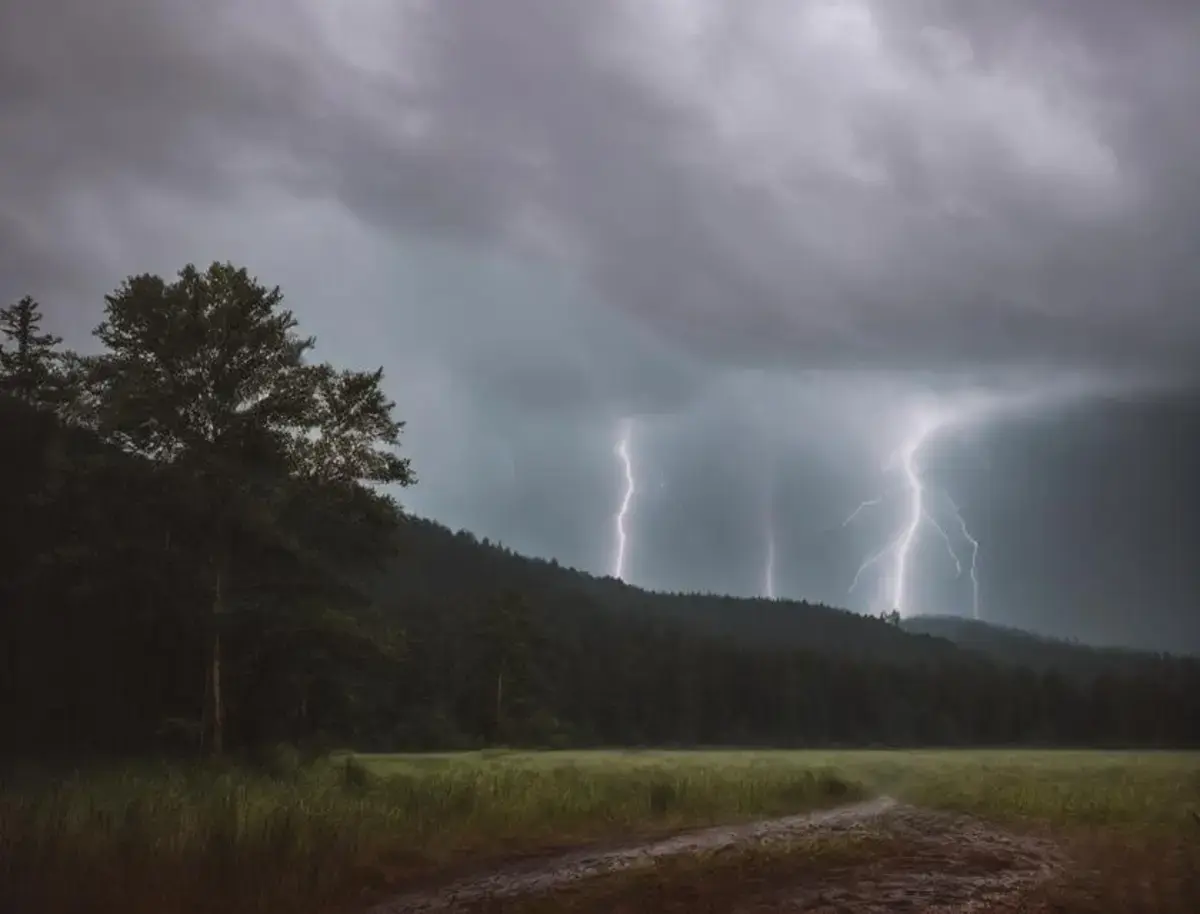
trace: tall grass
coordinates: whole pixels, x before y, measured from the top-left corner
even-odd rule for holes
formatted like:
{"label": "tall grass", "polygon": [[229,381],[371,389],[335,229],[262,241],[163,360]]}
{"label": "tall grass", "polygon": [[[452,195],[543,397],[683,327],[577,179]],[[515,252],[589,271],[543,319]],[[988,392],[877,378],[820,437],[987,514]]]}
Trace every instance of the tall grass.
{"label": "tall grass", "polygon": [[100,912],[186,914],[324,910],[352,899],[361,890],[422,876],[459,855],[491,855],[560,843],[613,837],[649,828],[663,829],[800,811],[861,796],[864,788],[796,762],[758,767],[750,777],[742,766],[654,763],[622,765],[530,764],[504,758],[452,760],[434,764],[404,763],[377,766],[378,773],[351,758],[273,773],[156,766],[80,774],[55,783],[27,778],[0,788],[0,909],[27,912]]}
{"label": "tall grass", "polygon": [[1105,835],[1111,846],[1128,849],[1130,836],[1144,837],[1142,861],[1188,850],[1177,870],[1193,865],[1200,832],[1190,812],[1200,812],[1200,757],[1194,755],[1061,752],[666,752],[507,753],[492,751],[461,755],[341,757],[305,767],[284,752],[251,769],[150,765],[79,773],[61,780],[30,776],[0,784],[0,910],[37,914],[104,912],[172,914],[353,910],[363,898],[431,879],[452,865],[482,865],[499,857],[577,843],[804,811],[883,792],[924,805],[955,809],[994,819]]}
{"label": "tall grass", "polygon": [[842,759],[841,770],[919,805],[959,811],[1000,822],[1033,824],[1063,829],[1106,829],[1164,835],[1179,833],[1200,838],[1192,812],[1200,813],[1200,755],[1193,753],[1146,753],[1063,751],[849,753]]}
{"label": "tall grass", "polygon": [[1014,750],[690,751],[628,750],[498,754],[494,750],[486,753],[369,756],[362,759],[371,770],[383,773],[406,773],[473,768],[498,761],[509,767],[537,771],[571,768],[586,774],[585,780],[619,772],[668,770],[681,777],[718,777],[762,784],[796,769],[835,771],[847,780],[919,805],[960,811],[999,821],[1071,828],[1113,827],[1124,830],[1173,831],[1200,837],[1192,811],[1200,815],[1200,752],[1113,752],[1078,750]]}

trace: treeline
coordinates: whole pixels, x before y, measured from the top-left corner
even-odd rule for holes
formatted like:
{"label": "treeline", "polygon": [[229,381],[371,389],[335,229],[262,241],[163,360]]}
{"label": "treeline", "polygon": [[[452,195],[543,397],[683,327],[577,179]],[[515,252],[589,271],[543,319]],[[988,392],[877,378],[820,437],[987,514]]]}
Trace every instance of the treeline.
{"label": "treeline", "polygon": [[[1061,745],[1150,746],[1200,745],[1200,663],[1192,659],[1145,655],[1133,671],[1106,670],[1091,678],[997,662],[943,639],[911,634],[886,621],[805,603],[655,594],[524,557],[431,522],[409,518],[400,525],[398,558],[376,587],[376,597],[408,635],[411,653],[404,671],[395,730],[381,729],[378,746],[476,746],[495,739],[553,745]],[[680,621],[689,606],[704,624]],[[508,589],[508,600],[489,597]]]}
{"label": "treeline", "polygon": [[930,635],[952,641],[956,644],[1007,664],[1024,666],[1039,672],[1056,671],[1078,681],[1089,681],[1105,674],[1137,677],[1144,672],[1152,672],[1170,659],[1154,652],[1124,648],[1091,646],[1078,642],[1045,636],[1005,626],[954,616],[916,616],[902,620],[901,625],[906,632]]}
{"label": "treeline", "polygon": [[810,604],[653,594],[535,560],[404,515],[382,487],[410,485],[416,477],[397,449],[402,428],[382,390],[382,372],[345,371],[310,360],[314,341],[299,335],[280,294],[228,264],[186,268],[171,283],[154,276],[131,277],[107,298],[97,356],[74,355],[39,330],[40,310],[30,298],[0,312],[0,646],[0,747],[10,756],[241,750],[278,742],[377,749],[470,747],[498,743],[540,745],[809,745],[1046,744],[1159,746],[1200,744],[1200,665],[1189,659],[1150,657],[1133,667],[1082,677],[1007,665],[939,638],[906,633],[894,624]]}

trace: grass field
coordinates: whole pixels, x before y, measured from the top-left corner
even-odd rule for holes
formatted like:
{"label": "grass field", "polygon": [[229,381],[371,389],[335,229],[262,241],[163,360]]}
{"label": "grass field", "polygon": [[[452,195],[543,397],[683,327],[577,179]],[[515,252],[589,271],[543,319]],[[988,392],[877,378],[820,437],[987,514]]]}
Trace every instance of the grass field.
{"label": "grass field", "polygon": [[748,791],[798,770],[831,772],[871,793],[887,793],[921,805],[967,812],[999,820],[1033,822],[1059,826],[1117,826],[1157,832],[1196,828],[1189,809],[1200,811],[1200,753],[982,750],[888,751],[618,751],[365,756],[362,761],[372,770],[381,774],[451,771],[463,766],[474,770],[494,764],[499,771],[570,772],[573,778],[631,778],[666,772],[673,777],[713,778],[715,783],[733,782]]}
{"label": "grass field", "polygon": [[668,752],[507,753],[497,751],[456,755],[338,757],[310,767],[299,767],[285,754],[265,771],[149,766],[83,774],[53,783],[34,777],[11,780],[0,789],[0,909],[21,911],[206,912],[352,910],[358,902],[465,867],[553,847],[664,832],[695,825],[769,817],[850,801],[880,791],[925,805],[966,811],[1024,828],[1052,828],[1071,838],[1161,858],[1164,848],[1200,847],[1200,831],[1189,810],[1200,810],[1200,755],[1161,753],[1001,752]]}

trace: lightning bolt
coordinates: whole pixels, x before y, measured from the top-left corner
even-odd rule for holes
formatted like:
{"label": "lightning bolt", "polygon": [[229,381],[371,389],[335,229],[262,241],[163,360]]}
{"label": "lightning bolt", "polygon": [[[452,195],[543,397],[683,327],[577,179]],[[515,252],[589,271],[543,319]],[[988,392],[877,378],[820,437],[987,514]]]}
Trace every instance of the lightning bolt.
{"label": "lightning bolt", "polygon": [[616,544],[612,575],[623,582],[628,538],[626,528],[626,522],[632,501],[636,491],[636,486],[630,449],[632,434],[632,422],[624,419],[619,428],[619,436],[614,452],[621,462],[624,478],[624,489],[620,505],[615,517]]}
{"label": "lightning bolt", "polygon": [[902,447],[900,452],[902,472],[909,492],[909,519],[896,544],[892,577],[891,606],[903,615],[905,610],[909,555],[925,514],[924,505],[924,485],[917,466],[916,455],[927,439],[934,426],[930,421],[923,421],[918,427],[917,431]]}
{"label": "lightning bolt", "polygon": [[896,548],[897,542],[893,541],[864,561],[859,567],[854,576],[849,592],[854,592],[858,585],[864,572],[876,564]]}
{"label": "lightning bolt", "polygon": [[[946,529],[926,507],[926,486],[921,474],[919,459],[920,453],[930,439],[957,416],[953,414],[929,414],[920,419],[913,431],[893,455],[886,466],[894,468],[898,463],[907,497],[906,519],[900,532],[880,550],[867,558],[856,571],[848,592],[854,592],[869,569],[890,558],[892,571],[885,582],[889,607],[903,614],[908,610],[911,555],[923,525],[931,526],[941,538],[960,578],[963,572],[964,565]],[[979,617],[979,583],[977,571],[978,542],[971,534],[959,510],[947,494],[946,499],[953,511],[963,538],[973,546],[969,568],[972,585],[974,619]],[[846,527],[865,509],[882,501],[878,498],[862,502],[841,525]]]}
{"label": "lightning bolt", "polygon": [[962,571],[962,564],[958,555],[953,546],[952,542],[945,529],[937,521],[933,516],[926,512],[923,519],[930,524],[939,534],[945,543],[948,553],[956,568],[956,577],[961,577]]}
{"label": "lightning bolt", "polygon": [[[1075,378],[1050,381],[1045,379],[1033,386],[1010,386],[989,390],[964,391],[935,409],[929,401],[914,416],[916,422],[884,467],[884,471],[899,469],[907,495],[905,521],[900,531],[882,549],[865,560],[855,574],[849,591],[855,591],[866,571],[887,558],[891,559],[890,574],[880,582],[892,609],[904,614],[909,608],[910,558],[922,526],[926,524],[934,528],[943,540],[961,578],[963,567],[968,567],[972,588],[972,613],[975,620],[980,618],[981,601],[978,562],[980,544],[971,532],[960,510],[948,494],[942,493],[958,525],[958,531],[971,548],[969,565],[960,559],[946,529],[926,508],[926,490],[919,459],[923,449],[933,437],[951,426],[964,427],[994,418],[998,415],[1020,413],[1062,406],[1088,398],[1141,389],[1153,389],[1155,385],[1136,379],[1100,380],[1093,378]],[[862,503],[843,523],[844,528],[877,499]]]}
{"label": "lightning bolt", "polygon": [[977,560],[979,548],[978,540],[972,536],[963,517],[956,503],[947,494],[946,498],[953,510],[963,536],[971,545],[972,551],[969,569],[973,596],[973,618],[977,621],[980,617],[980,590],[977,569]]}

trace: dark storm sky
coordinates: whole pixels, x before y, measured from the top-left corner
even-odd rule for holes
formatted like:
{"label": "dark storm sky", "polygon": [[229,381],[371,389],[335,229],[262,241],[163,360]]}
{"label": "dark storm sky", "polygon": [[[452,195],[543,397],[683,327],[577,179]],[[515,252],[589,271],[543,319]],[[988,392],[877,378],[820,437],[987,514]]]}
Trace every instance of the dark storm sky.
{"label": "dark storm sky", "polygon": [[[35,294],[71,343],[84,346],[108,292],[127,274],[230,258],[280,286],[326,359],[387,370],[422,483],[404,496],[410,509],[600,573],[610,568],[621,471],[612,452],[620,420],[635,416],[633,448],[639,488],[630,519],[629,580],[654,587],[760,592],[768,528],[777,542],[777,592],[872,610],[882,605],[877,577],[846,593],[860,561],[902,528],[902,475],[882,467],[928,409],[952,409],[957,420],[920,451],[933,511],[952,534],[944,489],[978,538],[983,617],[1088,639],[1200,650],[1200,490],[1197,400],[1167,389],[1195,390],[1200,340],[1200,5],[1188,2],[925,0],[612,0],[212,0],[0,0],[0,297]],[[969,613],[970,589],[928,524],[913,545],[907,609]],[[889,497],[845,529],[839,525],[861,499]]]}

